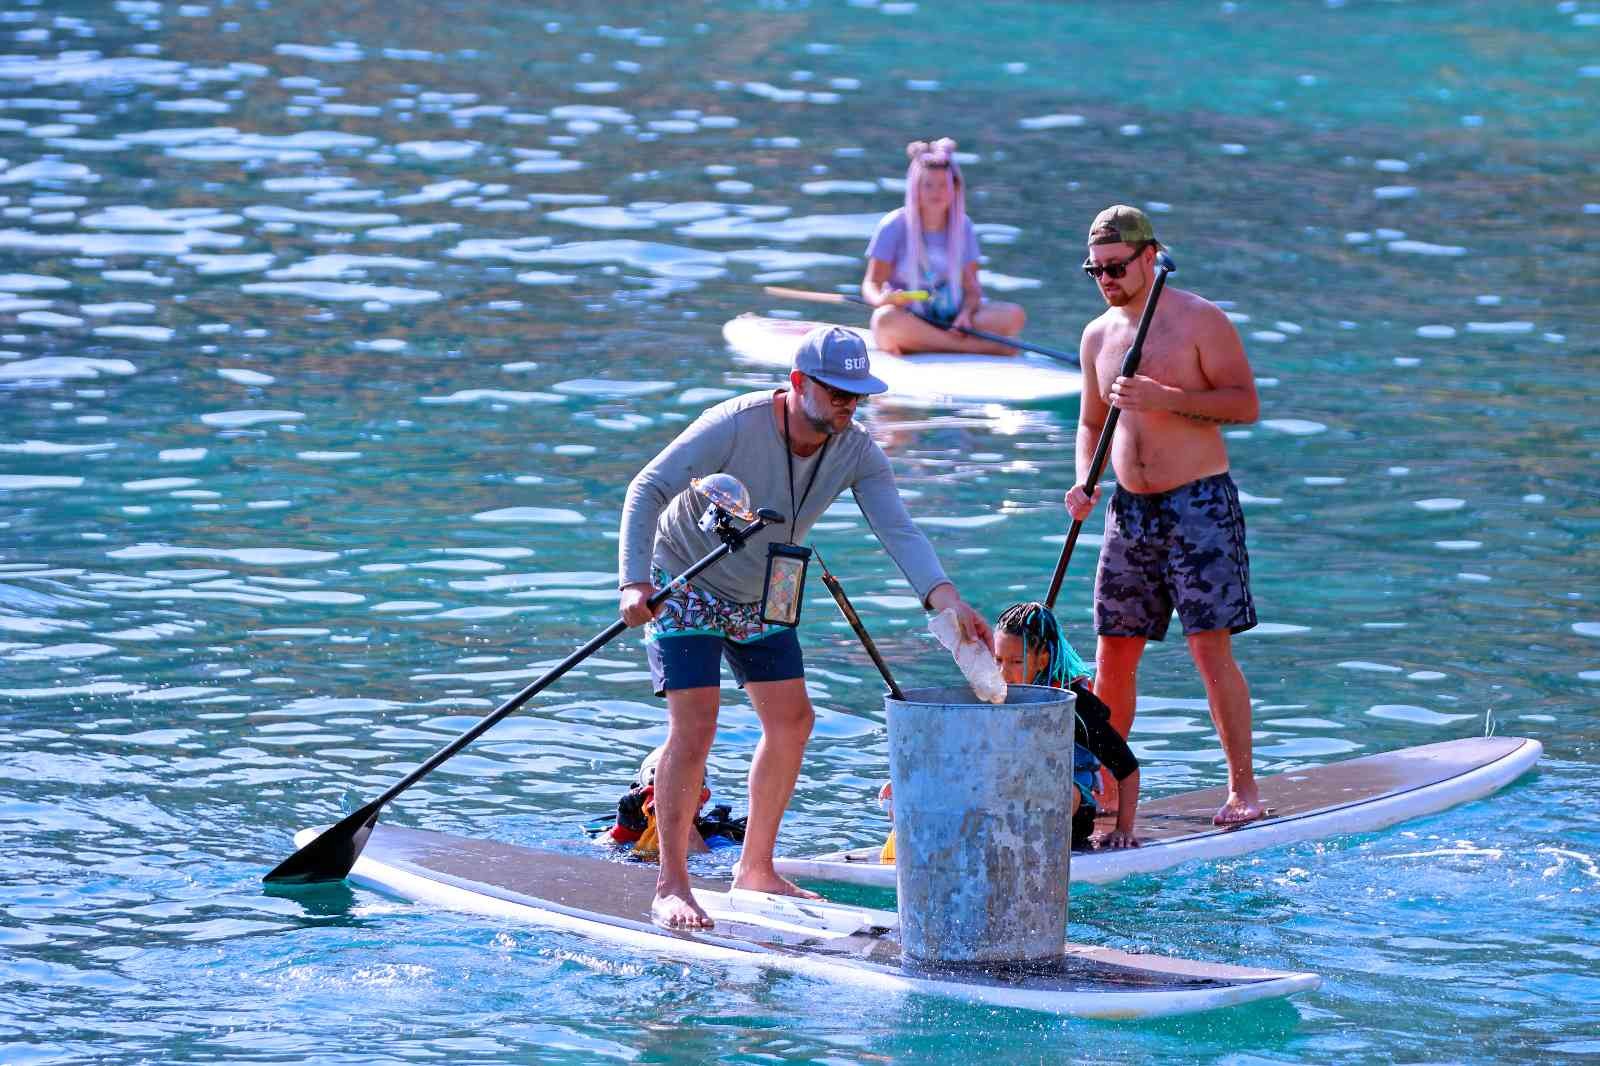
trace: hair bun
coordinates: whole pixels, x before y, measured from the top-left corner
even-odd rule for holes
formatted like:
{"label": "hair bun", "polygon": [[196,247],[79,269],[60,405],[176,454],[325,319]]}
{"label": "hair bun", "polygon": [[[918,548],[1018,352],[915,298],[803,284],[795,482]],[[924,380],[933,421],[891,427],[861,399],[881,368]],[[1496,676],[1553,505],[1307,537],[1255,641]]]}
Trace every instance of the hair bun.
{"label": "hair bun", "polygon": [[921,155],[929,151],[930,147],[927,141],[918,140],[910,142],[906,145],[906,153],[909,160],[915,160]]}
{"label": "hair bun", "polygon": [[953,138],[945,137],[936,141],[931,145],[931,149],[936,152],[948,155],[953,155],[957,148],[957,143]]}

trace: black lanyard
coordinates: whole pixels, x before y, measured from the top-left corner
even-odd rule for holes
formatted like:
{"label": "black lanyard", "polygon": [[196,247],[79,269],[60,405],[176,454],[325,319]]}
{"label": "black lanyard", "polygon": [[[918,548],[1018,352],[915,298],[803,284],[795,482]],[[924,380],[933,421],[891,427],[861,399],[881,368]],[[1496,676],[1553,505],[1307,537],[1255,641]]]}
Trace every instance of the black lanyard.
{"label": "black lanyard", "polygon": [[825,439],[819,452],[809,480],[797,503],[795,499],[795,490],[792,446],[790,440],[789,418],[786,396],[783,411],[784,438],[792,512],[788,528],[790,534],[789,543],[795,543],[795,530],[800,507],[805,501],[815,483],[828,446],[831,442],[831,435]]}

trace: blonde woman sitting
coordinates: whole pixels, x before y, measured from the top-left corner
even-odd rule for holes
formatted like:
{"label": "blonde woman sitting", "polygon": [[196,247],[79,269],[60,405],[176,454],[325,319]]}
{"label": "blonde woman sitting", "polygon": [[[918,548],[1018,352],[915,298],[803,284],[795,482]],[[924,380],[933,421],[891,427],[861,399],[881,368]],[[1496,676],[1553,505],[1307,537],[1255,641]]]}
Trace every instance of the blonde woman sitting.
{"label": "blonde woman sitting", "polygon": [[[976,233],[965,209],[965,184],[954,156],[957,143],[947,137],[930,144],[918,140],[907,146],[908,164],[904,206],[887,214],[879,223],[867,247],[868,267],[860,289],[865,300],[875,308],[871,321],[875,347],[893,356],[922,351],[952,351],[1013,356],[1017,349],[955,331],[965,328],[1013,337],[1021,333],[1027,316],[1018,304],[984,301],[978,277],[979,246]],[[929,295],[924,301],[914,296],[919,290]]]}

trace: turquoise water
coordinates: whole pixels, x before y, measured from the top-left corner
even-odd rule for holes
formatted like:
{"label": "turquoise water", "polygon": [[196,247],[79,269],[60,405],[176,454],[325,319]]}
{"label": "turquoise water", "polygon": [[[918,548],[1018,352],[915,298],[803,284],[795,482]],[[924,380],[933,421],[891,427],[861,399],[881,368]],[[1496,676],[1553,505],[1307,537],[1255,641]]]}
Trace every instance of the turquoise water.
{"label": "turquoise water", "polygon": [[[124,3],[15,3],[0,16],[0,452],[0,1058],[6,1062],[1049,1061],[1579,1061],[1600,1054],[1600,834],[1595,823],[1600,653],[1595,332],[1600,11],[1591,4],[1148,4],[1130,11],[1050,4],[703,3],[528,7],[473,1],[372,5]],[[266,896],[258,883],[300,828],[352,811],[613,618],[614,536],[626,479],[712,399],[776,380],[724,352],[719,325],[744,310],[774,310],[760,282],[829,288],[856,280],[865,225],[895,204],[903,141],[947,132],[961,139],[993,290],[1025,302],[1038,340],[1069,348],[1098,299],[1076,270],[1087,220],[1113,200],[1146,205],[1191,287],[1234,313],[1262,386],[1263,422],[1230,434],[1264,624],[1237,645],[1255,697],[1257,766],[1265,773],[1484,731],[1540,738],[1542,768],[1498,797],[1401,827],[1077,892],[1073,938],[1179,956],[1321,972],[1322,990],[1285,1002],[1160,1023],[1101,1025],[862,995],[808,979],[668,962],[573,937],[439,913],[346,888]],[[578,823],[606,810],[665,727],[633,638],[608,648],[397,802],[385,821],[530,843],[572,842]],[[958,583],[985,612],[1043,591],[1060,544],[1076,408],[911,410],[880,403],[867,416]],[[818,589],[804,629],[819,725],[781,845],[805,853],[878,839],[885,745],[875,674]],[[1220,782],[1221,759],[1181,643],[1147,656],[1135,741],[1152,795]],[[815,536],[905,683],[947,678],[903,583],[847,501]],[[757,724],[732,692],[711,766],[718,797],[738,807]],[[1090,557],[1081,553],[1062,592],[1073,633],[1087,646]]]}

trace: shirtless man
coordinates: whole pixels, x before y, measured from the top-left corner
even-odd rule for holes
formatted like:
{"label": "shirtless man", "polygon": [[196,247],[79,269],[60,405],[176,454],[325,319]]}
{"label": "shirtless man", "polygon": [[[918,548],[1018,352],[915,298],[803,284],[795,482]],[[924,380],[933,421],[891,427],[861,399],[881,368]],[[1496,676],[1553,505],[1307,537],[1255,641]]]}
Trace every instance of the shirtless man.
{"label": "shirtless man", "polygon": [[[1119,205],[1101,211],[1090,228],[1085,272],[1097,282],[1108,309],[1085,328],[1080,349],[1084,383],[1076,446],[1077,482],[1066,495],[1066,508],[1075,520],[1085,520],[1101,497],[1099,486],[1087,497],[1082,486],[1111,406],[1121,410],[1110,454],[1118,486],[1108,508],[1095,588],[1094,613],[1098,642],[1095,692],[1112,710],[1113,725],[1126,737],[1135,716],[1137,668],[1147,640],[1163,640],[1175,606],[1228,763],[1229,797],[1213,818],[1221,826],[1258,819],[1264,812],[1253,770],[1249,688],[1231,650],[1231,636],[1258,624],[1249,588],[1244,522],[1220,427],[1256,421],[1259,407],[1253,376],[1236,329],[1218,306],[1190,292],[1165,287],[1145,341],[1138,374],[1120,377],[1120,365],[1133,340],[1154,280],[1158,246],[1149,218],[1136,208]],[[1106,806],[1115,807],[1115,785],[1107,783]]]}

